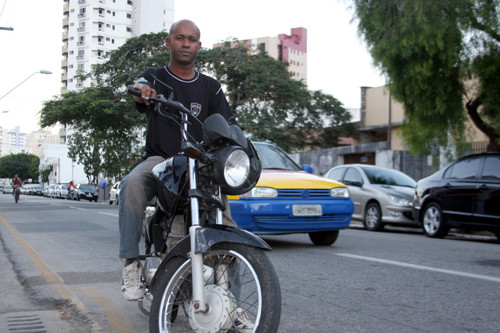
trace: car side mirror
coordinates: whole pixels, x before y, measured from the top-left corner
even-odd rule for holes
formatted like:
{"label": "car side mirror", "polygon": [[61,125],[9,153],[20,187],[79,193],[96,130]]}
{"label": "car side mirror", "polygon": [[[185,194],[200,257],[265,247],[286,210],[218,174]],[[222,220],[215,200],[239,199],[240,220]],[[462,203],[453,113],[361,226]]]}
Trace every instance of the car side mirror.
{"label": "car side mirror", "polygon": [[313,168],[309,165],[304,164],[303,166],[302,164],[302,170],[312,174],[313,172]]}
{"label": "car side mirror", "polygon": [[362,182],[358,181],[344,181],[344,184],[347,185],[353,186],[362,187],[363,183],[362,185]]}

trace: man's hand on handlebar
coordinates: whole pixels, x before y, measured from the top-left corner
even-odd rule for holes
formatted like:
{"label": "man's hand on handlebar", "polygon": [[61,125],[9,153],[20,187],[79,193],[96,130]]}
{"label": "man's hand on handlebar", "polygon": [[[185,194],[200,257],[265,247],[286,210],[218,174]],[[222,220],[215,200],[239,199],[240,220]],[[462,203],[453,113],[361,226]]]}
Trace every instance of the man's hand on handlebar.
{"label": "man's hand on handlebar", "polygon": [[136,96],[132,96],[134,100],[139,103],[143,103],[148,106],[154,103],[154,102],[147,100],[145,100],[146,97],[150,97],[155,98],[157,95],[157,91],[146,84],[139,83],[135,85],[135,88],[139,90],[141,94],[141,97]]}

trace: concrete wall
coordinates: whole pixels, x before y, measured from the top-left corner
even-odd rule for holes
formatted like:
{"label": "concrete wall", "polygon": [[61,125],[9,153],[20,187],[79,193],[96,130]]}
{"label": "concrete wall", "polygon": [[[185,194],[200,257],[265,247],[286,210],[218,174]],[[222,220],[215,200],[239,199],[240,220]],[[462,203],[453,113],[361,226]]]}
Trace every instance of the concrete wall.
{"label": "concrete wall", "polygon": [[320,175],[324,175],[330,168],[344,164],[344,155],[353,154],[358,154],[366,152],[375,152],[375,165],[401,171],[405,173],[416,180],[426,177],[436,171],[427,157],[420,157],[415,155],[411,155],[406,151],[395,151],[388,149],[388,142],[378,142],[376,143],[355,145],[355,146],[338,147],[325,149],[313,150],[292,154],[289,155],[300,165],[306,164],[312,166],[315,174]]}

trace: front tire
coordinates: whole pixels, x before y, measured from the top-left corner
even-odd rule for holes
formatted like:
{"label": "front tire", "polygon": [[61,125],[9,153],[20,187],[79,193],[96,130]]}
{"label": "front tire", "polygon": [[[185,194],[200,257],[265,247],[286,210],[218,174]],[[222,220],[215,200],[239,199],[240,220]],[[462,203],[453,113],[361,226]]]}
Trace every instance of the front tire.
{"label": "front tire", "polygon": [[323,246],[329,246],[333,244],[334,244],[337,239],[339,234],[339,230],[333,230],[335,231],[314,232],[310,232],[309,235],[310,240],[312,241],[314,245]]}
{"label": "front tire", "polygon": [[217,331],[238,332],[237,324],[242,313],[247,316],[253,326],[252,332],[277,332],[281,313],[281,294],[278,279],[270,261],[262,249],[234,243],[223,243],[214,245],[204,256],[206,302],[211,310],[206,313],[194,313],[192,307],[191,263],[190,259],[175,257],[168,263],[153,287],[153,299],[150,316],[150,332],[213,332]]}
{"label": "front tire", "polygon": [[422,220],[423,224],[423,228],[425,233],[428,237],[435,238],[442,238],[446,236],[448,232],[447,224],[443,215],[442,210],[439,204],[433,202],[426,206],[424,212]]}
{"label": "front tire", "polygon": [[382,214],[381,209],[379,204],[375,202],[371,202],[366,206],[364,220],[363,219],[363,224],[365,229],[371,231],[381,231],[384,227],[383,223],[382,222]]}

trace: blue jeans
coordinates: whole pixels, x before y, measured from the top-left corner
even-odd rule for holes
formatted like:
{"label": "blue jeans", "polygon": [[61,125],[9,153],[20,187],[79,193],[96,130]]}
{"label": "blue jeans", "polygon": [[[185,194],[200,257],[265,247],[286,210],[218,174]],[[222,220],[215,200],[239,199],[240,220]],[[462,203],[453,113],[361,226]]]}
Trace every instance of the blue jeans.
{"label": "blue jeans", "polygon": [[[139,243],[141,238],[144,213],[147,204],[157,193],[157,187],[152,172],[153,167],[165,160],[162,156],[151,156],[136,166],[122,181],[120,186],[119,201],[119,222],[120,240],[119,257],[123,259],[132,258],[137,258],[139,255]],[[238,225],[232,220],[229,206],[226,195],[222,195],[226,208],[223,214],[223,224],[236,227]],[[178,229],[173,226],[173,230]],[[180,237],[183,235],[176,235],[175,236]]]}
{"label": "blue jeans", "polygon": [[120,239],[119,258],[137,258],[139,255],[139,244],[141,237],[144,212],[148,202],[156,195],[156,185],[152,174],[152,170],[154,166],[166,160],[160,156],[151,156],[136,166],[121,182],[119,197],[119,223]]}

